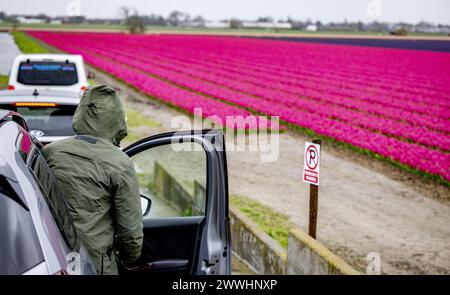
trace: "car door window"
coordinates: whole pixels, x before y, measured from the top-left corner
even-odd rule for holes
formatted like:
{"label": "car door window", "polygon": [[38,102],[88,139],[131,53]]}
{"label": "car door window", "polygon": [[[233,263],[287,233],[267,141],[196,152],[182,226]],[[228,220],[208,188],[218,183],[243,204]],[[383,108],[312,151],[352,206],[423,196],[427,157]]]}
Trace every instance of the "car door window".
{"label": "car door window", "polygon": [[57,182],[57,181],[51,170],[41,153],[39,149],[36,148],[31,156],[30,165],[32,174],[34,175],[39,185],[40,189],[46,200],[49,208],[67,245],[72,251],[79,251],[80,243],[69,210],[69,206],[61,189]]}
{"label": "car door window", "polygon": [[163,145],[146,150],[132,157],[139,183],[141,194],[148,196],[152,201],[152,206],[148,217],[171,217],[204,216],[206,203],[207,161],[205,152],[200,144],[188,142],[190,143],[179,143],[174,146],[174,144]]}
{"label": "car door window", "polygon": [[44,260],[43,254],[41,248],[34,226],[30,212],[17,194],[16,190],[20,190],[18,184],[10,181],[2,175],[0,175],[0,226],[1,230],[0,249],[0,275],[15,275],[20,274],[30,269]]}

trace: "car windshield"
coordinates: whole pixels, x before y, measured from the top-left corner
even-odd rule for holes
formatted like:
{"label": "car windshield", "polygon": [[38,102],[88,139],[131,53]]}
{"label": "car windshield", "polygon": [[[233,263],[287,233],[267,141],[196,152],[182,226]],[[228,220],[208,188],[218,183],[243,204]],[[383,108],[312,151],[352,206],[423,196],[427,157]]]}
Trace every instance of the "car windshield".
{"label": "car windshield", "polygon": [[77,106],[73,105],[63,105],[51,107],[20,106],[9,105],[0,105],[0,109],[7,109],[15,111],[21,114],[25,119],[31,134],[37,137],[48,136],[71,136],[75,134],[72,127],[72,119]]}
{"label": "car windshield", "polygon": [[74,84],[78,83],[78,79],[76,66],[74,63],[64,62],[39,61],[33,62],[20,62],[17,81],[22,84],[27,85],[41,85],[64,86],[74,85]]}

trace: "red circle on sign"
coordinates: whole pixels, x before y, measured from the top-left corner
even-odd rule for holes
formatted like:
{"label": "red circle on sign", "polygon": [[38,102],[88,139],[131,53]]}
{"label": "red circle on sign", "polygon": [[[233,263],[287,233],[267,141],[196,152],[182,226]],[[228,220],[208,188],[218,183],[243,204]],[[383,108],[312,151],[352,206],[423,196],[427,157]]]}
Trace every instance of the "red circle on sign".
{"label": "red circle on sign", "polygon": [[[312,145],[307,148],[305,158],[306,163],[309,169],[314,170],[318,165],[318,152],[316,147]],[[313,162],[314,166],[310,166],[310,159],[308,159],[308,155],[310,155],[312,151],[311,149],[314,149],[315,157]]]}

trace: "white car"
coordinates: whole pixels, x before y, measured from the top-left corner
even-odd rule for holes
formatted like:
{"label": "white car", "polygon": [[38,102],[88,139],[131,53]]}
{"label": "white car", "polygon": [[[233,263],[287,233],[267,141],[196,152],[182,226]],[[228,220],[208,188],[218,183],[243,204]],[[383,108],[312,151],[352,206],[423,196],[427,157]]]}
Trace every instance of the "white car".
{"label": "white car", "polygon": [[47,89],[72,91],[80,93],[85,90],[88,85],[86,72],[84,66],[82,55],[50,54],[21,54],[16,57],[12,66],[9,77],[9,90],[30,89]]}
{"label": "white car", "polygon": [[58,91],[41,89],[26,90],[22,90],[8,91],[9,90],[0,91],[0,109],[4,109],[16,112],[22,115],[28,126],[29,132],[37,138],[44,145],[54,141],[62,139],[69,136],[73,136],[74,132],[72,126],[72,119],[76,109],[80,101],[80,97],[78,92],[68,91]]}

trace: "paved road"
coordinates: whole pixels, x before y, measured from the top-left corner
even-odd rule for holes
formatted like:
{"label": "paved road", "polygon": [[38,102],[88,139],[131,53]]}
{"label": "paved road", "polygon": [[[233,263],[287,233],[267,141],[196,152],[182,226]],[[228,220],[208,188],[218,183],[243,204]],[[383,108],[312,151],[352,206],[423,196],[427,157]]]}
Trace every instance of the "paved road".
{"label": "paved road", "polygon": [[21,53],[17,46],[16,45],[12,37],[9,33],[1,32],[0,33],[0,75],[8,75],[9,73],[10,68],[15,57],[17,55]]}

